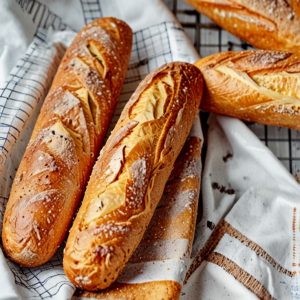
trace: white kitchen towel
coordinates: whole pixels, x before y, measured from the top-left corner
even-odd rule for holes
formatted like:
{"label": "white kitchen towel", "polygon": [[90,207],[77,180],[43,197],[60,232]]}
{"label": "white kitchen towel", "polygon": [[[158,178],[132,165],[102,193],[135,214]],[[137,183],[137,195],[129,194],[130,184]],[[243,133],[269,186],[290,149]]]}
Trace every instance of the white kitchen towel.
{"label": "white kitchen towel", "polygon": [[[182,294],[183,299],[254,299],[258,297],[264,299],[300,299],[299,273],[300,269],[300,208],[298,197],[300,190],[298,184],[274,156],[241,121],[223,117],[212,117],[209,125],[207,154],[202,183],[202,202],[193,253]],[[114,121],[118,118],[122,108],[140,81],[148,72],[165,63],[173,60],[194,61],[198,56],[183,31],[161,0],[59,0],[22,0],[14,1],[0,0],[0,188],[0,222],[14,174],[27,143],[38,112],[64,51],[74,35],[85,23],[102,16],[115,16],[128,22],[134,31],[133,49],[128,73]],[[51,262],[41,267],[31,269],[19,267],[5,258],[0,249],[0,299],[71,299],[75,289],[63,273],[61,264],[62,252],[61,248]]]}

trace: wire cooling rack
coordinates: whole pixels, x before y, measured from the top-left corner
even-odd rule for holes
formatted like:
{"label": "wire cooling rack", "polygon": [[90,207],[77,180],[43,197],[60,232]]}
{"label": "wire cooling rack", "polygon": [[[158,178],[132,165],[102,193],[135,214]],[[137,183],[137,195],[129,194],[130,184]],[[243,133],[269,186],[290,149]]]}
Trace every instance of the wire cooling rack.
{"label": "wire cooling rack", "polygon": [[[233,36],[215,24],[205,16],[199,13],[190,6],[181,0],[166,0],[166,3],[176,16],[193,42],[196,49],[202,57],[218,52],[230,50],[244,50],[252,48],[248,44]],[[284,128],[246,123],[249,127],[269,148],[292,174],[300,181],[300,132]],[[207,116],[201,112],[201,116],[206,120]]]}

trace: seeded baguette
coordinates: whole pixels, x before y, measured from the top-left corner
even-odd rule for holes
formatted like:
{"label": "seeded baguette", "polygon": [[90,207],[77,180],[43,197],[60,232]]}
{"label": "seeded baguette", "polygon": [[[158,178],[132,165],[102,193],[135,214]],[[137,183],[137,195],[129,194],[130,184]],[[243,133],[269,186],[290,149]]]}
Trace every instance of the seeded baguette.
{"label": "seeded baguette", "polygon": [[185,0],[199,11],[211,19],[217,24],[234,35],[235,35],[255,47],[263,49],[299,51],[300,45],[300,4],[299,0]]}
{"label": "seeded baguette", "polygon": [[156,207],[161,197],[174,163],[190,131],[195,115],[198,110],[202,93],[202,77],[200,72],[194,65],[178,62],[165,65],[144,79],[125,107],[116,126],[103,149],[94,167],[84,198],[83,202],[72,227],[66,245],[63,263],[65,272],[71,281],[78,287],[85,290],[94,291],[106,288],[115,281],[141,240]]}
{"label": "seeded baguette", "polygon": [[281,51],[275,51],[259,50],[257,51],[227,52],[212,55],[202,59],[196,63],[197,67],[202,71],[205,83],[204,95],[201,107],[206,111],[238,118],[248,121],[270,125],[286,127],[299,130],[300,128],[300,54]]}
{"label": "seeded baguette", "polygon": [[128,25],[121,21],[113,18],[103,18],[94,21],[83,28],[77,35],[65,54],[43,105],[30,140],[14,180],[10,196],[5,211],[2,235],[3,245],[6,254],[14,261],[26,267],[38,266],[48,261],[54,254],[65,237],[77,206],[82,196],[87,181],[91,172],[94,161],[111,119],[124,79],[130,54],[132,39],[132,32]]}

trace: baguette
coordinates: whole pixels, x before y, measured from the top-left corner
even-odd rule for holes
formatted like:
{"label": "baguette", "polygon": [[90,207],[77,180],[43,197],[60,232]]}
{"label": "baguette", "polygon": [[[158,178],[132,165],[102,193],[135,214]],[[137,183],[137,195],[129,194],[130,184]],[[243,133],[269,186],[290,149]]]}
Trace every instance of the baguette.
{"label": "baguette", "polygon": [[[125,280],[121,278],[107,289],[98,293],[94,293],[83,291],[77,291],[77,298],[84,298],[106,299],[117,300],[136,300],[140,299],[147,300],[158,299],[171,300],[180,299],[181,283],[176,280],[167,279],[170,273],[170,265],[164,263],[172,260],[174,264],[174,273],[180,274],[184,279],[185,269],[183,265],[185,259],[190,257],[195,230],[198,202],[200,187],[201,163],[201,140],[195,136],[190,136],[187,140],[174,165],[174,168],[166,185],[163,196],[158,205],[141,242],[131,258],[128,265],[123,272]],[[158,272],[154,274],[148,274],[149,270],[149,262],[152,270],[156,262],[160,266]],[[143,276],[147,280],[139,280],[140,272],[145,273]],[[131,278],[130,283],[126,283],[126,277]]]}
{"label": "baguette", "polygon": [[246,0],[186,0],[199,11],[211,19],[221,27],[255,47],[263,49],[298,51],[300,44],[300,2],[296,0]]}
{"label": "baguette", "polygon": [[109,287],[115,281],[141,240],[148,224],[161,197],[167,180],[171,172],[174,163],[187,137],[198,109],[202,92],[202,77],[200,72],[194,65],[178,62],[165,65],[145,78],[139,86],[125,107],[116,126],[101,153],[90,178],[82,205],[77,215],[66,244],[63,263],[65,272],[71,281],[79,288],[92,291],[103,289]]}
{"label": "baguette", "polygon": [[287,52],[259,50],[260,51],[226,52],[212,55],[199,60],[196,65],[202,71],[205,82],[205,88],[203,100],[201,104],[202,108],[206,111],[238,118],[248,121],[270,125],[286,127],[299,130],[300,126],[300,55]]}
{"label": "baguette", "polygon": [[105,18],[95,20],[80,31],[65,54],[43,105],[29,142],[13,183],[4,218],[2,236],[4,250],[11,259],[23,266],[30,267],[41,265],[49,260],[54,254],[65,237],[91,172],[92,166],[111,119],[124,79],[130,54],[132,39],[132,32],[128,25],[121,21],[113,18]]}

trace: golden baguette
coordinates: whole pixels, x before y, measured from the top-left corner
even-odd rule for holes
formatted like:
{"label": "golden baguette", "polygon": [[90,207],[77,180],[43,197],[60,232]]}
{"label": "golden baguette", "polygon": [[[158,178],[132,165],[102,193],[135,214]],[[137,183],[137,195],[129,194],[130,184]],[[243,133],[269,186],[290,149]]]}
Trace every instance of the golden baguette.
{"label": "golden baguette", "polygon": [[258,48],[265,49],[281,50],[298,51],[300,44],[300,2],[297,0],[243,0],[185,0],[199,11],[211,19],[217,24],[226,30],[252,45]]}
{"label": "golden baguette", "polygon": [[[158,205],[143,238],[143,239],[129,261],[129,265],[133,266],[135,271],[135,264],[161,262],[171,259],[175,260],[190,257],[194,236],[197,212],[200,187],[201,165],[201,140],[195,136],[190,136],[187,140],[174,165],[174,168],[166,185],[163,196]],[[76,294],[78,298],[88,298],[121,300],[137,300],[141,299],[146,300],[158,299],[173,300],[180,298],[181,284],[177,280],[165,280],[131,283],[124,283],[116,282],[104,291],[97,293],[78,291]],[[134,274],[138,277],[140,272],[139,268],[141,268],[143,272],[147,272],[147,267],[141,265],[130,277],[135,279]],[[169,272],[168,266],[163,265],[156,276],[164,275]],[[179,260],[176,271],[183,269]],[[146,273],[144,277],[153,278],[153,274]],[[126,278],[127,269],[125,266],[124,273]]]}
{"label": "golden baguette", "polygon": [[125,107],[116,126],[103,149],[97,162],[94,167],[85,195],[83,202],[72,227],[66,245],[63,263],[65,272],[70,279],[77,287],[92,291],[106,288],[115,281],[141,240],[156,207],[161,197],[167,180],[171,172],[174,163],[187,137],[198,109],[202,92],[202,77],[200,72],[194,65],[178,62],[165,65],[145,78],[139,86]]}
{"label": "golden baguette", "polygon": [[4,250],[10,258],[21,265],[30,267],[40,265],[48,261],[54,254],[65,237],[79,201],[82,195],[94,161],[111,119],[124,79],[130,54],[132,39],[132,32],[128,25],[121,21],[113,18],[104,18],[95,20],[80,31],[65,54],[43,105],[30,140],[16,175],[5,211],[2,236]]}
{"label": "golden baguette", "polygon": [[206,111],[238,118],[245,120],[269,125],[280,126],[296,129],[300,129],[300,55],[281,51],[272,51],[261,50],[257,51],[227,52],[211,55],[196,62],[196,66],[202,71],[205,82],[205,89],[203,99],[201,106]]}

